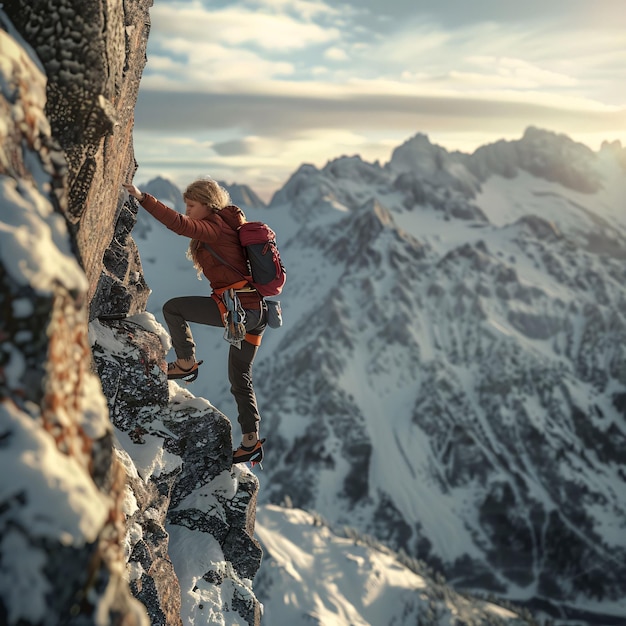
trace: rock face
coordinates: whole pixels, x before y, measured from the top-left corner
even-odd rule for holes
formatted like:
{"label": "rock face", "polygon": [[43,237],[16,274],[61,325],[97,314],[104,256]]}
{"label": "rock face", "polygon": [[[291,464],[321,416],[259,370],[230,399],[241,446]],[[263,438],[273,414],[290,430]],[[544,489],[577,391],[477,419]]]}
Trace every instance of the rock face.
{"label": "rock face", "polygon": [[[135,168],[132,141],[134,110],[140,78],[144,67],[151,0],[122,3],[105,0],[60,0],[52,4],[35,0],[12,0],[3,5],[14,25],[37,54],[47,78],[46,112],[54,139],[59,143],[67,161],[67,202],[63,209],[77,245],[80,259],[89,282],[88,298],[91,302],[97,291],[99,296],[91,305],[91,317],[98,315],[109,294],[123,307],[130,307],[133,312],[143,310],[148,293],[137,274],[141,272],[137,255],[133,253],[133,240],[117,238],[120,220],[126,221],[120,182],[131,178]],[[120,242],[126,262],[117,265],[109,258],[103,265],[103,257],[115,239]],[[119,291],[129,291],[129,297],[120,298]],[[119,257],[118,249],[112,255]]]}
{"label": "rock face", "polygon": [[[230,422],[207,402],[174,392],[160,367],[164,356],[165,335],[157,324],[138,325],[149,294],[131,233],[137,214],[122,192],[121,183],[132,178],[135,167],[132,145],[133,110],[145,58],[149,2],[65,1],[56,3],[8,1],[0,12],[0,205],[0,448],[0,624],[157,624],[178,625],[193,612],[221,622],[230,611],[236,623],[259,624],[261,608],[250,587],[261,560],[260,546],[252,539],[257,482],[251,473],[232,469]],[[207,552],[200,551],[199,560],[171,558],[172,540],[183,554],[189,543],[186,534],[206,533]],[[155,452],[148,470],[141,462]]]}
{"label": "rock face", "polygon": [[2,482],[0,489],[0,559],[3,565],[0,589],[0,622],[4,624],[91,624],[99,616],[114,623],[149,624],[144,608],[131,596],[124,575],[122,546],[126,531],[122,507],[125,491],[125,472],[113,455],[113,433],[96,377],[92,373],[87,328],[88,283],[75,258],[66,224],[60,213],[65,207],[64,185],[67,173],[63,156],[53,140],[43,108],[45,101],[45,78],[33,57],[28,54],[22,43],[1,29],[0,42],[3,58],[0,72],[0,107],[4,120],[16,120],[15,125],[2,124],[0,179],[3,212],[0,245],[0,294],[2,350],[0,354],[0,427]]}

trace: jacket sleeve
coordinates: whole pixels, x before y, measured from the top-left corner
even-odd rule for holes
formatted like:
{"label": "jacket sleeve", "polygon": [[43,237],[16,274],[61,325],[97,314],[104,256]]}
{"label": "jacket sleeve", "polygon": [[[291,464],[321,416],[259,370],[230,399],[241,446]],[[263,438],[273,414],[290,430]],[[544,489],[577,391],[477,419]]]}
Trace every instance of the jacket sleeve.
{"label": "jacket sleeve", "polygon": [[209,243],[218,239],[223,227],[223,220],[217,215],[211,215],[204,219],[193,219],[174,210],[168,207],[151,195],[145,192],[144,199],[140,204],[154,217],[168,228],[177,234]]}

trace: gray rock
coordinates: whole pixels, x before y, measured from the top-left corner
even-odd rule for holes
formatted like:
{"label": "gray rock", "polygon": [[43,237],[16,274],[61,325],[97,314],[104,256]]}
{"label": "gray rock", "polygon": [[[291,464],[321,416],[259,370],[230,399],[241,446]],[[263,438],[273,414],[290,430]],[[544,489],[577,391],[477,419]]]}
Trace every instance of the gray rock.
{"label": "gray rock", "polygon": [[[232,441],[229,421],[205,401],[200,412],[191,401],[183,407],[171,405],[163,364],[164,351],[158,336],[127,316],[144,313],[148,290],[131,233],[136,221],[136,206],[122,192],[121,183],[131,179],[136,166],[132,149],[133,111],[145,58],[150,0],[124,4],[97,0],[45,3],[14,0],[0,9],[0,32],[9,61],[0,66],[0,113],[4,120],[26,121],[0,128],[0,193],[3,205],[0,253],[0,396],[0,443],[4,460],[13,459],[10,476],[4,471],[0,491],[0,557],[5,575],[0,590],[0,623],[86,626],[102,619],[134,626],[156,624],[180,625],[184,610],[180,583],[169,551],[169,536],[176,523],[168,517],[172,506],[186,515],[182,502],[199,487],[229,477],[235,492],[219,496],[219,519],[212,510],[202,511],[203,526],[217,529],[224,560],[220,566],[233,591],[230,607],[224,600],[214,611],[225,615],[231,610],[252,625],[260,623],[260,607],[250,586],[263,555],[253,536],[258,483],[253,475],[232,465]],[[143,480],[140,459],[130,457],[118,439],[134,452],[156,439],[164,455],[176,464]],[[100,331],[121,348],[114,354],[97,341]],[[20,580],[28,580],[28,595],[19,588]],[[23,237],[12,237],[13,231],[29,234],[27,246]]]}

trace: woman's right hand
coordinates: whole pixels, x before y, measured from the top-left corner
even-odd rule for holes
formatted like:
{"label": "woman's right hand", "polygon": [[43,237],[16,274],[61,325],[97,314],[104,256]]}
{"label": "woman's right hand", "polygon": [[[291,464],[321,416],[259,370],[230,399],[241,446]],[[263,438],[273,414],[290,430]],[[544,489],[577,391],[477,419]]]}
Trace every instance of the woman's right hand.
{"label": "woman's right hand", "polygon": [[130,195],[136,198],[140,202],[145,199],[145,194],[140,191],[138,187],[131,183],[122,183],[122,185],[127,191]]}

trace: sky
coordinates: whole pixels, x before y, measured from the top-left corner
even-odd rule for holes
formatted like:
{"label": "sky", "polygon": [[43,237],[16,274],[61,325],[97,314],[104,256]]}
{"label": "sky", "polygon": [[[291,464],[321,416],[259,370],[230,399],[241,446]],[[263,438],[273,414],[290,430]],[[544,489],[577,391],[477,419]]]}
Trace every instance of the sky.
{"label": "sky", "polygon": [[528,0],[522,3],[505,0],[358,0],[339,2],[332,0],[153,0],[147,58],[136,110],[134,141],[138,170],[135,180],[142,183],[160,174],[183,187],[199,175],[250,186],[267,201],[304,162],[320,167],[341,155],[360,155],[365,161],[387,163],[393,149],[419,132],[450,151],[473,152],[477,147],[503,139],[516,140],[530,125],[565,134],[597,151],[604,140],[626,142],[626,6],[623,0]]}

